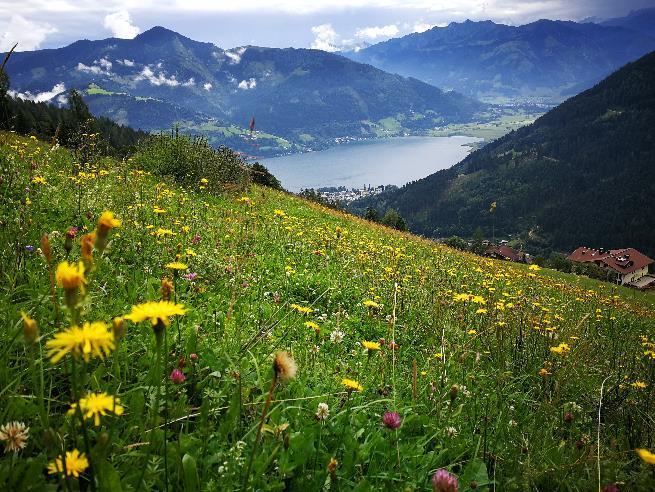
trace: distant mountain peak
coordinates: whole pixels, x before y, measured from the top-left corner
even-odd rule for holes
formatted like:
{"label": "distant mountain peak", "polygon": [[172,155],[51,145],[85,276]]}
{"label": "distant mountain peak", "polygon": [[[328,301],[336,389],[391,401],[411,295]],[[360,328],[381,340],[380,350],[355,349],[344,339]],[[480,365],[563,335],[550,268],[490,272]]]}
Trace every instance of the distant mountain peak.
{"label": "distant mountain peak", "polygon": [[190,39],[174,31],[169,29],[162,26],[155,26],[140,34],[134,39],[144,42],[165,42],[177,38]]}

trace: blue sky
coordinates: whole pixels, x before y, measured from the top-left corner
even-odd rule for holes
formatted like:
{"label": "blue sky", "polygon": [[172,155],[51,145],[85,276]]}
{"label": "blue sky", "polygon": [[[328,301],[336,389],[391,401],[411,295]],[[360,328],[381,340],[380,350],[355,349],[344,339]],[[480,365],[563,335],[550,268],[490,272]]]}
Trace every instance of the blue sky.
{"label": "blue sky", "polygon": [[453,0],[447,1],[401,0],[240,0],[144,0],[137,2],[122,0],[109,0],[102,2],[95,0],[0,0],[0,51],[19,41],[19,50],[60,47],[82,38],[100,39],[112,36],[129,38],[156,25],[162,25],[197,40],[210,42],[225,48],[250,44],[277,47],[311,47],[334,50],[372,43],[456,21],[490,19],[497,22],[518,25],[542,18],[579,20],[591,17],[600,19],[626,15],[630,10],[655,6],[655,0],[500,0]]}

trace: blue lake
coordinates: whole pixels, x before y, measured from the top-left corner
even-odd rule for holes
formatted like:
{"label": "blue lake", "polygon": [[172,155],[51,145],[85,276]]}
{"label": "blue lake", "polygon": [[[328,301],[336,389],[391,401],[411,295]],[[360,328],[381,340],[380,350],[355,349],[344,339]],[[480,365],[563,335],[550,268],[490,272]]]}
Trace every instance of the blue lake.
{"label": "blue lake", "polygon": [[261,161],[281,182],[286,189],[296,192],[306,188],[315,188],[331,186],[342,186],[360,188],[366,185],[378,186],[391,184],[400,186],[408,182],[425,177],[439,170],[449,168],[467,156],[471,149],[468,145],[482,139],[464,136],[450,137],[402,137],[370,140],[344,144],[322,151],[291,155],[265,159]]}

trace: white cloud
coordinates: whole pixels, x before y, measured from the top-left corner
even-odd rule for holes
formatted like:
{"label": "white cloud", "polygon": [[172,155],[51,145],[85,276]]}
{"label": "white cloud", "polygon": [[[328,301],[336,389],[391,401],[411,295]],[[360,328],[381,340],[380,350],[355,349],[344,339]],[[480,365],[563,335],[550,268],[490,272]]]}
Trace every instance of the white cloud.
{"label": "white cloud", "polygon": [[24,100],[28,100],[36,102],[46,102],[63,93],[66,91],[65,85],[62,81],[53,87],[51,91],[46,91],[35,94],[32,94],[29,90],[24,93],[13,91],[9,91],[10,96]]}
{"label": "white cloud", "polygon": [[427,31],[437,26],[434,24],[426,23],[422,22],[418,22],[414,24],[413,28],[413,32],[420,33]]}
{"label": "white cloud", "polygon": [[114,37],[127,39],[131,39],[140,33],[140,28],[132,23],[129,12],[125,10],[121,10],[119,11],[105,16],[103,24],[105,28],[111,32]]}
{"label": "white cloud", "polygon": [[[190,87],[195,86],[195,81],[193,77],[184,82],[180,82],[174,74],[169,77],[168,78],[162,70],[156,74],[150,66],[146,66],[134,79],[136,81],[147,80],[152,85],[157,86],[161,86],[178,87],[176,86]],[[161,69],[162,65],[160,62],[156,67]]]}
{"label": "white cloud", "polygon": [[43,23],[31,21],[21,15],[17,14],[11,16],[7,24],[0,26],[0,30],[5,32],[0,38],[0,51],[7,51],[18,42],[17,51],[26,51],[38,49],[41,44],[46,38],[50,34],[57,32],[56,28],[47,23]]}
{"label": "white cloud", "polygon": [[398,35],[400,31],[398,27],[394,23],[389,25],[368,27],[360,29],[356,31],[355,36],[359,39],[376,40],[380,38],[390,38]]}
{"label": "white cloud", "polygon": [[311,44],[311,48],[332,52],[339,51],[339,36],[334,29],[331,24],[323,24],[311,27],[311,31],[315,35],[315,39]]}
{"label": "white cloud", "polygon": [[207,82],[208,83],[203,84],[203,87],[206,91],[210,91],[212,88],[213,87],[211,83]]}
{"label": "white cloud", "polygon": [[99,66],[95,65],[90,66],[78,61],[78,65],[76,66],[76,70],[86,73],[99,74],[104,73],[103,69]]}
{"label": "white cloud", "polygon": [[111,61],[106,58],[102,58],[99,60],[94,60],[92,65],[87,65],[81,62],[77,63],[76,70],[81,72],[99,75],[111,75],[111,70],[113,65]]}
{"label": "white cloud", "polygon": [[110,71],[112,68],[112,62],[105,58],[101,58],[100,60],[93,62],[96,63],[107,71]]}
{"label": "white cloud", "polygon": [[251,78],[248,80],[243,80],[238,84],[238,88],[244,90],[253,89],[257,86],[257,82],[255,78]]}
{"label": "white cloud", "polygon": [[230,61],[231,65],[239,64],[243,55],[246,51],[247,47],[234,48],[236,49],[228,50],[223,52],[225,56],[227,56]]}
{"label": "white cloud", "polygon": [[117,60],[115,61],[121,65],[123,65],[129,67],[133,67],[135,64],[133,60],[125,59],[122,60]]}

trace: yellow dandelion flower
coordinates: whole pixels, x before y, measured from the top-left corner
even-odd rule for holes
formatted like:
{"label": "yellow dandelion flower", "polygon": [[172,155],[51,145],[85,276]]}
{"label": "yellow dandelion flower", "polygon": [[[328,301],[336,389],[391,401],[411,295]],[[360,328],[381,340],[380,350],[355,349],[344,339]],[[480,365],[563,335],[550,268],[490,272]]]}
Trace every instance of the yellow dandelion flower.
{"label": "yellow dandelion flower", "polygon": [[47,182],[45,178],[41,176],[34,176],[31,181],[31,182],[35,184],[39,184],[43,185],[47,184]]}
{"label": "yellow dandelion flower", "polygon": [[377,309],[381,306],[379,304],[371,300],[367,299],[365,300],[364,300],[362,304],[368,308]]}
{"label": "yellow dandelion flower", "polygon": [[82,327],[74,326],[55,334],[53,339],[49,340],[46,344],[47,354],[51,359],[51,363],[56,363],[64,357],[69,351],[75,358],[83,357],[87,363],[91,357],[105,358],[115,347],[114,336],[112,331],[108,329],[108,325],[103,322],[99,321],[97,322],[85,322]]}
{"label": "yellow dandelion flower", "polygon": [[542,269],[537,265],[535,264],[531,264],[528,269],[534,271],[538,271]]}
{"label": "yellow dandelion flower", "polygon": [[113,212],[108,211],[104,211],[98,220],[97,226],[99,235],[104,231],[105,233],[111,229],[121,226],[122,222],[114,216]]}
{"label": "yellow dandelion flower", "polygon": [[315,331],[320,331],[320,328],[318,324],[312,321],[308,321],[303,324],[308,328],[312,329]]}
{"label": "yellow dandelion flower", "polygon": [[286,213],[283,210],[279,209],[275,209],[273,213],[274,213],[275,216],[282,217],[286,217]]}
{"label": "yellow dandelion flower", "polygon": [[638,380],[631,384],[636,389],[645,389],[648,385],[646,382]]}
{"label": "yellow dandelion flower", "polygon": [[165,265],[166,268],[172,270],[186,270],[188,269],[188,265],[184,263],[180,262],[170,262]]}
{"label": "yellow dandelion flower", "polygon": [[636,451],[639,456],[644,462],[648,464],[655,465],[655,454],[650,452],[646,449],[636,449]]}
{"label": "yellow dandelion flower", "polygon": [[350,391],[363,391],[363,388],[357,381],[345,378],[342,381],[342,385],[343,385]]}
{"label": "yellow dandelion flower", "polygon": [[74,415],[77,410],[78,405],[84,419],[93,419],[95,427],[100,425],[100,417],[112,413],[116,415],[123,415],[124,409],[120,404],[120,399],[103,392],[101,393],[90,393],[85,397],[80,399],[79,403],[73,403],[68,412],[69,415]]}
{"label": "yellow dandelion flower", "polygon": [[83,289],[86,280],[84,274],[84,265],[81,261],[76,265],[73,263],[69,263],[66,261],[62,261],[57,267],[55,276],[58,287],[59,286],[66,290],[72,290],[78,288]]}
{"label": "yellow dandelion flower", "polygon": [[38,326],[36,321],[28,315],[25,312],[21,311],[21,316],[23,324],[23,328],[24,336],[26,343],[31,344],[37,341],[38,335]]}
{"label": "yellow dandelion flower", "polygon": [[313,312],[314,310],[311,308],[303,306],[296,304],[290,304],[290,308],[296,311],[301,314],[308,314]]}
{"label": "yellow dandelion flower", "polygon": [[380,343],[376,342],[366,341],[362,341],[361,343],[364,348],[370,351],[380,350],[381,346],[380,347]]}
{"label": "yellow dandelion flower", "polygon": [[487,313],[487,309],[483,308],[480,308],[476,310],[476,314],[485,314]]}
{"label": "yellow dandelion flower", "polygon": [[554,347],[550,347],[550,350],[552,353],[564,356],[568,354],[569,353],[571,349],[569,345],[565,343],[560,343],[559,345]]}
{"label": "yellow dandelion flower", "polygon": [[185,307],[181,304],[176,304],[170,301],[152,301],[133,306],[131,313],[124,316],[124,318],[136,323],[148,320],[155,326],[160,320],[166,326],[170,326],[170,317],[178,315],[184,315],[186,311]]}
{"label": "yellow dandelion flower", "polygon": [[159,227],[154,233],[157,237],[170,236],[172,236],[176,234],[170,229],[166,229]]}
{"label": "yellow dandelion flower", "polygon": [[80,452],[76,449],[66,452],[65,461],[61,456],[56,458],[54,462],[51,462],[48,466],[48,472],[51,474],[59,474],[64,473],[64,460],[65,462],[65,475],[70,476],[77,477],[89,467],[89,463],[85,454]]}
{"label": "yellow dandelion flower", "polygon": [[541,368],[538,373],[542,378],[546,378],[547,376],[551,375],[551,371],[550,373],[546,368]]}

